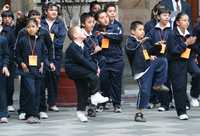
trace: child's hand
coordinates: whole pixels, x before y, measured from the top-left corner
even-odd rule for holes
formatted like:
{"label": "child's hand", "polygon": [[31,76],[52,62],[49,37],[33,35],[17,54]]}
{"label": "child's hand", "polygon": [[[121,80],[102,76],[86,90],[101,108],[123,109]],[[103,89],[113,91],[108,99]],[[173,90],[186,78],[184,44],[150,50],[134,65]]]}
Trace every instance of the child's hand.
{"label": "child's hand", "polygon": [[54,64],[55,63],[50,63],[50,65],[51,71],[55,71],[56,69],[56,68]]}
{"label": "child's hand", "polygon": [[6,77],[9,77],[10,75],[10,73],[7,67],[3,67],[2,72]]}
{"label": "child's hand", "polygon": [[100,74],[100,68],[98,66],[97,71],[97,75],[99,78]]}
{"label": "child's hand", "polygon": [[22,68],[24,72],[29,72],[29,70],[26,64],[22,62],[21,65]]}
{"label": "child's hand", "polygon": [[187,46],[191,45],[195,43],[197,38],[196,36],[192,36],[188,38],[187,38],[185,43]]}
{"label": "child's hand", "polygon": [[91,53],[91,55],[95,54],[103,49],[99,46],[96,46],[93,53]]}
{"label": "child's hand", "polygon": [[158,58],[156,56],[152,56],[151,55],[150,60],[154,60]]}

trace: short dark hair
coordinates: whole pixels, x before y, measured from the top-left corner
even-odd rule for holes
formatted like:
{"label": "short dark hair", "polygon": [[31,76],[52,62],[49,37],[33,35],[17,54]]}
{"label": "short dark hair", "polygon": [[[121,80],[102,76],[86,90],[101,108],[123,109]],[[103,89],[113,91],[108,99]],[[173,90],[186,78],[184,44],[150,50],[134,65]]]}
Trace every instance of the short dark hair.
{"label": "short dark hair", "polygon": [[30,18],[34,16],[41,16],[40,12],[37,10],[30,10],[28,13],[28,18]]}
{"label": "short dark hair", "polygon": [[92,9],[95,5],[99,5],[101,8],[101,5],[98,1],[94,0],[96,1],[92,1],[90,4],[90,9],[89,7],[90,11],[90,13]]}
{"label": "short dark hair", "polygon": [[116,6],[115,3],[108,3],[107,5],[106,3],[104,10],[107,11],[109,7],[114,7],[116,10]]}
{"label": "short dark hair", "polygon": [[130,26],[130,30],[136,30],[139,25],[143,25],[144,24],[140,21],[133,21]]}
{"label": "short dark hair", "polygon": [[10,10],[6,10],[8,11],[3,11],[1,14],[2,19],[4,17],[12,17],[10,18],[14,19],[14,15],[12,11]]}
{"label": "short dark hair", "polygon": [[157,15],[159,15],[159,16],[164,13],[167,13],[171,14],[171,11],[167,8],[165,6],[161,6],[158,8],[158,12]]}
{"label": "short dark hair", "polygon": [[37,26],[39,25],[36,19],[31,17],[32,18],[27,18],[26,21],[26,27],[30,22],[34,22]]}
{"label": "short dark hair", "polygon": [[83,27],[82,24],[85,24],[86,20],[91,17],[94,18],[92,14],[87,12],[83,13],[80,17],[81,27]]}
{"label": "short dark hair", "polygon": [[105,10],[101,10],[97,12],[95,16],[95,20],[98,20],[99,18],[100,14],[105,13],[107,12]]}

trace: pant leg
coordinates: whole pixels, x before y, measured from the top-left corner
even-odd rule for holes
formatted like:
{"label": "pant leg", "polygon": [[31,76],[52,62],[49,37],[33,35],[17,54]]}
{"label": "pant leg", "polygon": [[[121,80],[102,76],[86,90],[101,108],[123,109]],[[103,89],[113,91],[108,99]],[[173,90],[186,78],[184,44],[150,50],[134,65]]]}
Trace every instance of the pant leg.
{"label": "pant leg", "polygon": [[6,77],[4,75],[0,74],[0,89],[1,87],[0,92],[0,118],[3,117],[7,117],[8,116],[7,107],[7,101],[6,97],[7,99],[6,94]]}
{"label": "pant leg", "polygon": [[187,86],[187,62],[178,60],[180,61],[174,61],[170,62],[169,70],[170,74],[170,78],[172,83],[172,88],[174,96],[175,103],[177,114],[178,116],[186,113],[186,106],[187,96],[186,92]]}
{"label": "pant leg", "polygon": [[106,97],[110,97],[110,91],[109,91],[111,87],[111,80],[109,80],[110,78],[110,73],[108,69],[104,68],[102,72],[101,70],[100,79],[100,89],[102,93],[102,95]]}
{"label": "pant leg", "polygon": [[49,84],[45,81],[48,81],[48,76],[46,72],[45,73],[44,78],[41,79],[41,83],[40,96],[40,104],[39,111],[44,112],[48,111],[47,110],[47,105],[46,92],[47,84]]}
{"label": "pant leg", "polygon": [[111,87],[109,91],[110,91],[110,95],[114,106],[121,105],[121,101],[122,85],[122,79],[124,64],[123,61],[119,62],[115,63],[108,67],[110,67],[110,79],[107,79],[111,81]]}
{"label": "pant leg", "polygon": [[154,71],[154,67],[150,67],[148,71],[139,79],[137,80],[139,88],[139,91],[137,101],[137,109],[145,109],[147,106],[149,102],[151,91],[152,86],[152,82]]}
{"label": "pant leg", "polygon": [[86,83],[89,83],[84,80],[75,80],[75,82],[77,93],[77,111],[85,111],[86,109],[87,104],[88,100],[88,84]]}

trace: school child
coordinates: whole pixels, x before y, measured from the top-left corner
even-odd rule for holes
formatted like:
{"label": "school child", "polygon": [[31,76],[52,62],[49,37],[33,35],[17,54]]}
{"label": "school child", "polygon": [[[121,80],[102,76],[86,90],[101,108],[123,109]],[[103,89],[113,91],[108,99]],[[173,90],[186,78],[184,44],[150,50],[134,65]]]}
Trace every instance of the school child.
{"label": "school child", "polygon": [[21,91],[23,91],[25,96],[23,102],[24,102],[23,107],[23,111],[26,115],[27,123],[38,123],[40,122],[39,118],[39,114],[40,94],[41,81],[43,74],[43,69],[44,65],[49,63],[48,60],[46,47],[42,38],[38,36],[38,32],[39,28],[38,23],[34,18],[31,18],[27,20],[26,30],[27,32],[26,34],[21,36],[17,41],[16,46],[16,59],[18,64],[21,71]]}
{"label": "school child", "polygon": [[14,59],[14,47],[16,39],[15,32],[15,27],[13,23],[14,17],[14,15],[12,11],[8,10],[1,12],[2,22],[2,24],[3,28],[0,34],[1,35],[6,37],[8,42],[9,52],[9,63],[8,68],[10,72],[10,76],[6,79],[8,80],[6,86],[7,84],[7,99],[8,111],[10,112],[14,112],[15,110],[14,106],[13,105],[13,101],[14,87],[14,83],[15,73],[16,67]]}
{"label": "school child", "polygon": [[101,53],[106,59],[106,63],[105,67],[102,71],[101,78],[101,92],[102,90],[104,96],[107,96],[111,98],[115,113],[119,113],[122,111],[121,106],[121,102],[122,82],[122,77],[124,65],[123,56],[121,45],[121,43],[123,39],[123,32],[122,25],[115,19],[116,17],[116,9],[115,5],[111,3],[112,4],[107,4],[105,7],[105,11],[101,11],[97,13],[96,18],[97,22],[98,20],[98,26],[92,31],[98,35],[98,39],[100,43],[102,49]]}
{"label": "school child", "polygon": [[[83,13],[80,18],[81,24],[82,29],[85,34],[87,37],[84,41],[86,51],[87,49],[89,53],[95,64],[96,63],[99,67],[101,71],[105,65],[105,56],[104,58],[101,54],[101,50],[102,50],[98,43],[98,41],[97,36],[92,34],[92,30],[93,30],[95,24],[95,20],[92,14],[90,13]],[[89,108],[88,109],[88,116],[93,117],[97,116],[96,115],[96,108],[95,106],[90,104]]]}
{"label": "school child", "polygon": [[[153,55],[157,57],[157,59],[161,59],[167,62],[167,51],[169,44],[167,41],[168,41],[168,34],[172,32],[169,21],[170,17],[170,11],[164,7],[160,7],[158,10],[158,22],[152,30],[148,33],[147,32],[147,37],[149,37],[148,44],[149,45],[147,45],[150,52],[150,55]],[[170,96],[169,92],[159,92],[159,100],[161,104],[159,108],[158,107],[158,111],[164,111],[169,110]],[[168,71],[168,65],[166,65],[165,70]],[[167,78],[167,74],[165,75],[163,75],[166,80]]]}
{"label": "school child", "polygon": [[45,88],[47,88],[48,92],[48,102],[49,110],[58,112],[59,110],[60,109],[56,106],[56,102],[58,90],[58,85],[61,67],[62,55],[62,51],[64,42],[66,35],[66,28],[64,23],[58,16],[59,12],[59,8],[56,4],[52,3],[48,3],[47,8],[45,14],[46,12],[45,18],[41,20],[41,26],[47,30],[48,30],[49,33],[51,37],[53,44],[53,64],[55,65],[56,69],[55,71],[47,71],[45,75],[45,77],[46,83],[47,83]]}
{"label": "school child", "polygon": [[8,117],[7,107],[6,90],[6,81],[7,83],[6,76],[7,78],[10,74],[8,69],[9,59],[9,53],[8,42],[6,38],[2,36],[0,36],[0,72],[1,70],[0,75],[0,89],[1,87],[0,96],[0,123],[6,123],[8,122],[7,115]]}
{"label": "school child", "polygon": [[174,96],[176,111],[179,119],[182,120],[188,120],[189,118],[186,111],[187,93],[186,94],[187,86],[187,78],[188,66],[189,58],[191,57],[192,51],[198,46],[192,45],[196,42],[196,37],[192,36],[191,35],[188,30],[189,24],[189,18],[187,14],[180,12],[177,16],[175,21],[176,25],[176,30],[175,28],[174,33],[169,34],[169,45],[170,45],[168,49],[169,57],[169,74],[172,85],[172,88]]}
{"label": "school child", "polygon": [[88,98],[89,94],[91,97],[90,96],[92,105],[96,105],[99,103],[103,103],[108,101],[108,97],[103,97],[98,91],[100,90],[99,85],[99,77],[100,71],[99,67],[95,64],[91,58],[91,57],[87,50],[85,50],[85,45],[83,41],[86,39],[86,35],[83,32],[78,26],[73,26],[75,27],[70,28],[68,32],[69,37],[72,41],[65,53],[65,66],[66,72],[71,79],[75,81],[75,83],[77,90],[77,116],[82,122],[86,122],[89,120],[88,119],[84,112],[85,112]]}
{"label": "school child", "polygon": [[[145,45],[146,40],[148,40],[148,38],[143,36],[145,35],[143,23],[139,21],[135,21],[131,23],[130,29],[131,33],[127,40],[127,42],[125,48],[126,54],[127,54],[130,65],[131,65],[132,73],[133,74],[135,79],[137,80],[139,88],[139,92],[137,102],[137,112],[135,115],[135,121],[140,122],[145,122],[146,120],[144,116],[143,110],[148,107],[147,106],[149,101],[151,90],[153,88],[154,88],[158,91],[162,90],[167,87],[164,87],[164,83],[166,82],[166,75],[164,79],[162,76],[167,74],[167,72],[165,69],[166,65],[167,65],[166,61],[162,59],[158,59],[154,56],[149,56],[148,50]],[[159,72],[157,71],[159,68]]]}
{"label": "school child", "polygon": [[101,4],[97,1],[94,1],[90,3],[90,9],[89,7],[90,11],[90,14],[93,16],[95,16],[97,12],[101,10],[102,8]]}
{"label": "school child", "polygon": [[[49,66],[45,65],[44,66],[44,73],[48,70],[55,71],[55,67],[53,63],[53,53],[52,55],[53,50],[51,38],[48,31],[40,25],[41,19],[41,15],[39,11],[35,10],[30,10],[28,13],[28,18],[35,18],[39,25],[38,37],[39,37],[43,40],[48,51]],[[42,119],[46,119],[48,118],[47,109],[46,99],[45,88],[45,78],[43,78],[42,81],[44,84],[41,85],[40,98],[40,109],[39,107],[40,114],[40,118]],[[25,102],[23,102],[24,98],[25,97],[26,99],[26,96],[23,95],[25,94],[22,90],[20,93],[20,103],[19,118],[20,120],[24,120],[25,118],[25,113],[23,111],[23,106]],[[24,37],[22,36],[27,34],[27,32],[25,28],[24,28],[19,32],[18,37]]]}

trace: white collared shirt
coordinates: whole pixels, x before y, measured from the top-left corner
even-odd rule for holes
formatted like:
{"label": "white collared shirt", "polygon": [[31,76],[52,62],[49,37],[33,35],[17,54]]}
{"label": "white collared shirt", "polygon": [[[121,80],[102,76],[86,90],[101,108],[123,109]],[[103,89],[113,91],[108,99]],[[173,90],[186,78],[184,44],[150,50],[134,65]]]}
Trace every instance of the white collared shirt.
{"label": "white collared shirt", "polygon": [[186,28],[185,33],[182,32],[178,26],[177,29],[180,35],[184,37],[185,37],[185,36],[190,34],[188,30]]}
{"label": "white collared shirt", "polygon": [[158,22],[155,27],[156,28],[161,28],[159,29],[164,30],[166,28],[170,28],[171,26],[169,22],[167,24],[165,27],[161,27],[159,22]]}
{"label": "white collared shirt", "polygon": [[83,28],[82,30],[85,35],[87,36],[91,36],[92,34],[92,32],[88,33],[89,32],[85,32],[87,31]]}
{"label": "white collared shirt", "polygon": [[50,21],[46,19],[46,21],[49,27],[49,31],[50,31],[55,21],[56,20]]}
{"label": "white collared shirt", "polygon": [[[174,11],[177,11],[177,4],[175,0],[172,0],[173,6]],[[182,11],[182,9],[181,0],[179,0],[178,2],[179,8],[180,6],[180,11]]]}
{"label": "white collared shirt", "polygon": [[84,47],[84,43],[83,42],[81,43],[74,41],[77,45],[83,49]]}

